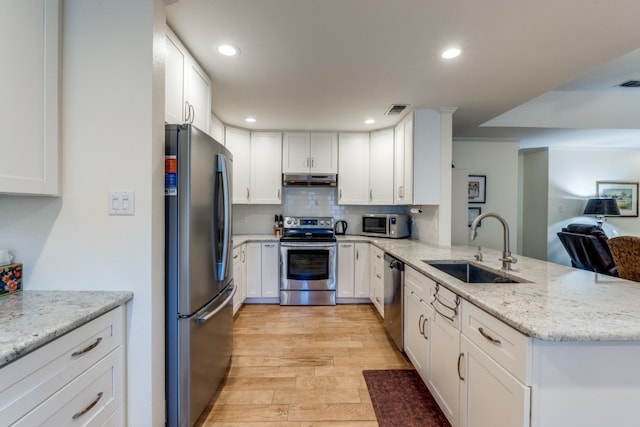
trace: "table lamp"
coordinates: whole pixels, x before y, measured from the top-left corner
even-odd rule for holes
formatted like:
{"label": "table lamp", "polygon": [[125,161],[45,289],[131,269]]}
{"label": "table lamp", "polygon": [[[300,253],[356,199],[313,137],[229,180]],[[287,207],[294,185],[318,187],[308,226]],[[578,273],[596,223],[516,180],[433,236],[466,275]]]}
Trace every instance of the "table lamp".
{"label": "table lamp", "polygon": [[595,215],[597,219],[598,228],[602,228],[602,225],[605,220],[605,216],[619,216],[620,212],[616,200],[612,198],[592,198],[588,200],[583,213],[585,215]]}

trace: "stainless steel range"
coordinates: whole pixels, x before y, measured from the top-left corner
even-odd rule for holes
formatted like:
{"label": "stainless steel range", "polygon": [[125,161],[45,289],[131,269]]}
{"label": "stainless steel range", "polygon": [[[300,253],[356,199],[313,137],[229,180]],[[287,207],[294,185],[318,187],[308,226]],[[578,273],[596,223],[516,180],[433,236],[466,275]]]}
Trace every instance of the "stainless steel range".
{"label": "stainless steel range", "polygon": [[334,220],[330,217],[285,217],[283,224],[283,234],[280,240],[282,267],[281,276],[280,305],[336,305],[336,239],[334,233]]}

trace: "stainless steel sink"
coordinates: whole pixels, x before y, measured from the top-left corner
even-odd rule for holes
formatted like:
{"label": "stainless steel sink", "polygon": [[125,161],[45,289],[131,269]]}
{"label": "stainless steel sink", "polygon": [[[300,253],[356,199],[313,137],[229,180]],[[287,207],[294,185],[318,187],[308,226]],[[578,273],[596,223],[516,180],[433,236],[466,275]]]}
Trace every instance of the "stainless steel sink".
{"label": "stainless steel sink", "polygon": [[465,260],[439,260],[435,261],[429,260],[423,260],[421,261],[448,274],[466,283],[518,283],[523,281],[507,277],[503,274],[497,273],[477,266]]}

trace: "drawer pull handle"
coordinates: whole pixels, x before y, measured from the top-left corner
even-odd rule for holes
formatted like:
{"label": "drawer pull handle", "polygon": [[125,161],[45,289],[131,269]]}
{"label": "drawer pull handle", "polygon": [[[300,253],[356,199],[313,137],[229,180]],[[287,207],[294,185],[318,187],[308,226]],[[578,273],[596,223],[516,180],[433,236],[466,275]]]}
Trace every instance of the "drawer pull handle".
{"label": "drawer pull handle", "polygon": [[482,336],[494,344],[499,346],[501,345],[501,341],[492,337],[484,331],[482,327],[479,327],[478,330]]}
{"label": "drawer pull handle", "polygon": [[462,377],[460,370],[460,363],[463,357],[464,357],[464,353],[459,353],[458,361],[457,364],[457,368],[459,379],[462,381],[466,380],[464,379],[466,378]]}
{"label": "drawer pull handle", "polygon": [[100,342],[102,341],[102,337],[98,337],[94,343],[81,350],[72,353],[71,356],[74,357],[80,356],[85,354],[97,347]]}
{"label": "drawer pull handle", "polygon": [[418,325],[420,334],[424,336],[424,330],[423,328],[424,324],[423,320],[425,315],[421,314],[418,321]]}
{"label": "drawer pull handle", "polygon": [[94,400],[86,407],[81,411],[76,413],[72,416],[72,419],[76,419],[80,417],[92,409],[99,401],[103,395],[103,392],[99,392]]}
{"label": "drawer pull handle", "polygon": [[428,341],[428,335],[426,333],[425,323],[428,321],[428,317],[426,316],[425,316],[422,322],[422,333],[426,341],[427,339]]}

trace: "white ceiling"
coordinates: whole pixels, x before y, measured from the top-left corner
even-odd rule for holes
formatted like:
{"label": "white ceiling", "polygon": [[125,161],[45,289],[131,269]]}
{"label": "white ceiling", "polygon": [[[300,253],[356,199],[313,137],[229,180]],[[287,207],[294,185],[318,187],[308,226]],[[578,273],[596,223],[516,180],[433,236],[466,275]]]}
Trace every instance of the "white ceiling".
{"label": "white ceiling", "polygon": [[[394,125],[400,117],[383,115],[392,103],[405,103],[415,108],[457,107],[453,121],[455,138],[518,138],[523,148],[564,142],[573,145],[640,146],[640,88],[622,89],[616,85],[630,79],[640,80],[640,1],[636,0],[447,0],[181,0],[167,7],[167,21],[212,79],[213,112],[226,123],[245,128],[291,130],[370,130]],[[242,50],[236,58],[221,57],[213,48],[221,42],[231,42]],[[453,60],[440,59],[440,51],[454,44],[460,47],[464,54]],[[258,120],[252,126],[243,121],[249,115]],[[364,125],[364,118],[376,118],[375,125]]]}

